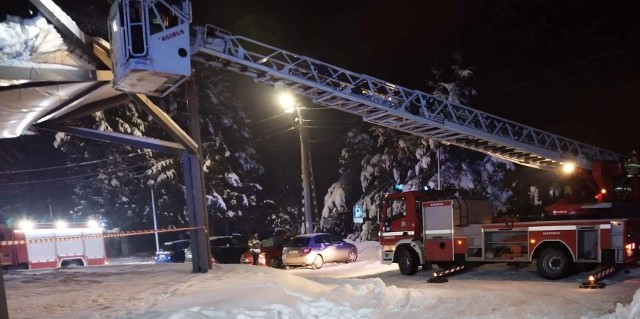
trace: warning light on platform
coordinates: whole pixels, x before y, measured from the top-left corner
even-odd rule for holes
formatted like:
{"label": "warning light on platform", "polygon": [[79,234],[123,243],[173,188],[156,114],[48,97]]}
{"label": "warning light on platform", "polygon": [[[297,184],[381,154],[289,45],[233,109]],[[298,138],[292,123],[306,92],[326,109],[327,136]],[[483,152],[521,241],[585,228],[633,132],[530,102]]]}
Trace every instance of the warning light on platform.
{"label": "warning light on platform", "polygon": [[575,164],[570,162],[563,164],[562,170],[564,173],[569,174],[573,173],[575,170]]}

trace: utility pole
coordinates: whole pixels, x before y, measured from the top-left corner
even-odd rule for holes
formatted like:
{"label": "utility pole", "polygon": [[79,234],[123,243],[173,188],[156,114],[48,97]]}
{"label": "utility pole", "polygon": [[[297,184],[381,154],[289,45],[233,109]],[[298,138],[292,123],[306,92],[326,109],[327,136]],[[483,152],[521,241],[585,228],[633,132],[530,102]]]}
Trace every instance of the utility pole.
{"label": "utility pole", "polygon": [[307,133],[304,127],[301,108],[297,107],[298,122],[300,138],[301,160],[301,166],[303,186],[304,209],[305,217],[305,227],[306,233],[313,233],[313,219],[312,208],[313,210],[310,176],[308,141]]}
{"label": "utility pole", "polygon": [[314,229],[313,224],[313,217],[314,197],[311,192],[315,193],[312,187],[312,181],[310,163],[309,139],[304,124],[304,120],[302,116],[302,112],[303,106],[296,102],[290,92],[282,92],[278,97],[278,102],[286,113],[292,113],[295,109],[297,116],[300,139],[301,167],[303,193],[305,228],[305,233],[313,233]]}
{"label": "utility pole", "polygon": [[160,251],[157,225],[156,211],[155,206],[154,191],[153,186],[154,188],[155,183],[152,179],[146,184],[150,187],[151,195],[151,199],[153,218],[154,231],[155,237],[156,251]]}

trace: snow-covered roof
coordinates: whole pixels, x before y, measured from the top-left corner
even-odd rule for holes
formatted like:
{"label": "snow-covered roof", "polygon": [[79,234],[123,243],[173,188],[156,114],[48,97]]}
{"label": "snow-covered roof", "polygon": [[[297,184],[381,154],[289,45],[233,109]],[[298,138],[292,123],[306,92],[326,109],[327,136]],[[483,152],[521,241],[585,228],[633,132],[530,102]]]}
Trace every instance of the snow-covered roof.
{"label": "snow-covered roof", "polygon": [[111,72],[99,70],[74,47],[69,46],[58,31],[41,14],[29,19],[10,16],[0,24],[0,138],[10,138],[29,133],[33,125],[58,118],[88,104],[110,98],[123,93],[114,90],[109,83]]}

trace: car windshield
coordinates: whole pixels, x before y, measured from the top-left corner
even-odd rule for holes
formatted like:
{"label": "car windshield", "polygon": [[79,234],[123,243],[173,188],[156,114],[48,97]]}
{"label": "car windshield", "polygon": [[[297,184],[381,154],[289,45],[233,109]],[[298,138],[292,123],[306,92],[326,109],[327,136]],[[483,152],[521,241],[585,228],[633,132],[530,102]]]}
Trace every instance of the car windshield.
{"label": "car windshield", "polygon": [[217,238],[213,240],[212,245],[212,246],[217,247],[230,247],[232,246],[232,242],[231,238],[224,237],[222,238]]}
{"label": "car windshield", "polygon": [[248,246],[248,241],[241,238],[232,237],[232,243],[234,247],[239,247]]}
{"label": "car windshield", "polygon": [[291,239],[284,245],[287,247],[301,247],[306,246],[308,245],[310,241],[310,237],[295,237]]}
{"label": "car windshield", "polygon": [[275,246],[276,243],[274,238],[273,237],[265,240],[261,243],[261,247],[268,248],[266,247],[271,247]]}
{"label": "car windshield", "polygon": [[174,242],[170,242],[164,243],[163,248],[166,251],[171,251],[182,250],[188,247],[189,247],[190,243],[189,241],[176,241]]}

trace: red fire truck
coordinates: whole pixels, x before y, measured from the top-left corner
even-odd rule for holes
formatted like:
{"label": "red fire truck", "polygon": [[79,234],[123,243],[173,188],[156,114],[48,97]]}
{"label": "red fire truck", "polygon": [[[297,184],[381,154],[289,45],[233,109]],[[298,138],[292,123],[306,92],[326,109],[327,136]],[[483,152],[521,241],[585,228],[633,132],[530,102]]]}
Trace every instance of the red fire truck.
{"label": "red fire truck", "polygon": [[59,222],[54,225],[50,223],[36,224],[25,221],[19,223],[16,229],[0,224],[0,265],[5,268],[41,269],[73,266],[106,265],[106,257],[104,240],[102,236],[103,230],[95,220],[87,223],[69,223]]}
{"label": "red fire truck", "polygon": [[[639,252],[635,249],[640,240],[640,215],[633,196],[629,196],[633,189],[629,188],[618,198],[596,196],[597,202],[582,204],[563,203],[551,205],[545,209],[549,213],[545,220],[535,221],[521,221],[509,218],[495,218],[489,201],[446,195],[439,191],[425,192],[419,191],[387,194],[380,217],[381,262],[389,264],[398,263],[401,274],[414,275],[420,265],[424,268],[434,264],[443,269],[464,265],[476,265],[484,263],[527,263],[536,262],[538,274],[549,279],[564,278],[580,265],[585,269],[594,268],[599,265],[622,266],[636,264]],[[610,184],[609,194],[621,194],[620,188]],[[636,182],[624,177],[626,186]],[[612,200],[605,203],[604,198]],[[602,176],[601,171],[595,176]]]}

